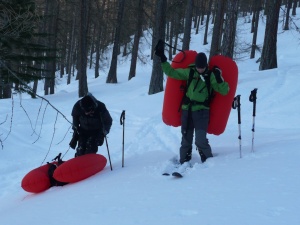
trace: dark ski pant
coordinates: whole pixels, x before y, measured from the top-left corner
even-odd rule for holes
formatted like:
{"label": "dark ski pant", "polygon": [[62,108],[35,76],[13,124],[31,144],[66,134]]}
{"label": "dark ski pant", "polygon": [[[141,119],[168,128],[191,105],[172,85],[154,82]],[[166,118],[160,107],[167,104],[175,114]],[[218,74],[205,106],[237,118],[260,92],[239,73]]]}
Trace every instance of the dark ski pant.
{"label": "dark ski pant", "polygon": [[91,153],[97,153],[98,149],[98,146],[100,146],[103,144],[104,138],[103,136],[96,133],[97,134],[89,135],[81,135],[79,136],[78,147],[77,146],[75,157]]}
{"label": "dark ski pant", "polygon": [[202,160],[213,156],[208,140],[206,136],[208,127],[209,119],[209,110],[204,110],[190,111],[186,110],[182,110],[181,123],[181,128],[182,138],[180,150],[180,162],[181,164],[191,159],[192,151],[192,147],[194,132],[195,130],[195,143],[201,156],[202,153],[201,161]]}

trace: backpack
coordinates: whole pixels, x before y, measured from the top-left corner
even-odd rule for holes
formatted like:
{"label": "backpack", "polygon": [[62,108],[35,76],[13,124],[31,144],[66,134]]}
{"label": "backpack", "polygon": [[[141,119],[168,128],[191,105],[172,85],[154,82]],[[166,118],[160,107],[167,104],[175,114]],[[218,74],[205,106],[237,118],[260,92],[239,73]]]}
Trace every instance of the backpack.
{"label": "backpack", "polygon": [[[205,82],[208,92],[208,102],[207,100],[204,104],[207,106],[209,106],[214,96],[214,92],[211,88],[210,77],[211,73],[215,71],[216,68],[220,69],[216,66],[214,66],[212,70],[209,69],[206,76],[201,75],[203,78]],[[179,110],[181,109],[181,105],[185,103],[188,103],[190,100],[186,95],[188,89],[193,79],[194,71],[193,69],[190,69],[189,76],[189,78],[187,82],[187,85],[185,86],[184,93],[180,106]]]}
{"label": "backpack", "polygon": [[53,176],[55,169],[63,163],[65,162],[63,161],[62,161],[61,157],[61,153],[58,153],[60,154],[56,156],[52,161],[55,161],[51,163],[47,162],[48,166],[49,164],[48,172],[48,176],[50,180],[50,184],[51,186],[49,187],[56,186],[62,186],[66,184],[68,184],[68,183],[57,181]]}

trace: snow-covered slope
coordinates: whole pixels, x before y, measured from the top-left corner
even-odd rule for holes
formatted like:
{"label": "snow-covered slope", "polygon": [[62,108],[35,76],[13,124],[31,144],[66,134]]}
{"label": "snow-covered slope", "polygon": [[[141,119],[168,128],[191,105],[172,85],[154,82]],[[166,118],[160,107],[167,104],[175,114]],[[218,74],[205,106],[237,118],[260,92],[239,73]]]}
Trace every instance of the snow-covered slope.
{"label": "snow-covered slope", "polygon": [[[32,169],[54,158],[59,152],[63,152],[65,160],[74,157],[74,150],[68,150],[68,144],[72,135],[67,121],[41,99],[31,99],[25,95],[14,95],[13,100],[0,100],[0,133],[3,147],[0,151],[0,224],[9,225],[41,224],[45,225],[64,224],[81,225],[85,224],[94,225],[104,224],[119,225],[141,224],[146,225],[186,224],[235,225],[295,225],[300,224],[299,206],[300,198],[299,192],[300,188],[299,161],[300,129],[299,78],[300,74],[299,53],[299,33],[292,29],[278,35],[278,69],[258,71],[259,64],[255,63],[259,55],[253,60],[246,59],[237,61],[239,68],[239,80],[237,92],[241,97],[242,125],[242,159],[239,153],[237,110],[232,110],[225,133],[219,136],[208,135],[215,157],[202,164],[194,147],[192,161],[193,167],[186,172],[184,178],[177,179],[160,175],[171,159],[178,154],[181,139],[180,128],[166,126],[161,119],[163,93],[148,96],[152,62],[149,57],[147,64],[137,66],[137,77],[128,82],[129,62],[122,63],[118,68],[118,84],[105,84],[106,75],[103,71],[98,79],[93,79],[93,71],[89,71],[89,89],[97,98],[105,103],[114,120],[108,141],[113,167],[113,171],[107,166],[103,171],[81,182],[60,187],[54,187],[40,194],[26,193],[20,186],[23,176]],[[55,95],[45,97],[71,121],[71,110],[77,99],[77,81],[67,86],[64,78],[57,87]],[[250,92],[257,87],[257,114],[255,118],[254,152],[251,152],[252,132],[252,103],[248,100]],[[119,120],[122,110],[126,110],[125,129],[125,167],[122,168],[122,127]],[[251,24],[244,24],[243,19],[238,23],[241,30],[238,35],[240,43],[251,40],[251,35],[248,28]],[[198,51],[207,51],[210,46],[202,46],[202,34],[193,35],[191,49]],[[265,24],[260,23],[259,44],[262,45]],[[107,150],[105,145],[99,148],[99,153],[107,156]]]}

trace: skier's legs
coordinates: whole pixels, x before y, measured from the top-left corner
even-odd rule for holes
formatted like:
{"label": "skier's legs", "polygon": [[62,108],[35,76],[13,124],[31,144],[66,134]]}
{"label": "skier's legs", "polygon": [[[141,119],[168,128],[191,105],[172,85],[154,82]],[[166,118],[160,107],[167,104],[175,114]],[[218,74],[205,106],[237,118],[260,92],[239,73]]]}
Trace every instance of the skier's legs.
{"label": "skier's legs", "polygon": [[78,146],[76,150],[75,157],[80,156],[85,154],[86,146],[87,139],[86,136],[81,135],[80,137],[79,135]]}
{"label": "skier's legs", "polygon": [[193,139],[194,127],[192,121],[192,117],[187,114],[190,113],[186,110],[184,110],[182,111],[181,122],[182,123],[181,128],[182,138],[180,150],[180,163],[183,164],[183,163],[191,160],[192,152],[192,145]]}
{"label": "skier's legs", "polygon": [[86,144],[86,149],[85,154],[92,153],[96,153],[98,150],[98,146],[96,140],[96,136],[94,135],[89,137],[88,138]]}
{"label": "skier's legs", "polygon": [[180,150],[180,163],[183,164],[183,163],[191,160],[192,150],[193,134],[193,130],[189,129],[184,133],[182,133],[182,138]]}
{"label": "skier's legs", "polygon": [[195,143],[198,149],[201,159],[203,163],[207,158],[212,157],[213,157],[211,148],[208,141],[207,136],[207,132],[209,120],[209,110],[199,110],[192,113],[195,129]]}
{"label": "skier's legs", "polygon": [[207,158],[212,157],[213,157],[211,148],[209,144],[208,139],[206,137],[206,131],[198,129],[199,130],[195,130],[195,134],[196,138],[195,139],[195,143],[198,149],[201,159],[202,162],[205,162]]}

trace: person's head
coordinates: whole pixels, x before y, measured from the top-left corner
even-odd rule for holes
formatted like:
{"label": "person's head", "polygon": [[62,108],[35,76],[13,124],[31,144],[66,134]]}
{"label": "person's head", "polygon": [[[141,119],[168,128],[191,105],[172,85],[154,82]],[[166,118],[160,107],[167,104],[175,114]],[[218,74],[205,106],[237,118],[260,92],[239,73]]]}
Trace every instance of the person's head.
{"label": "person's head", "polygon": [[199,73],[203,73],[207,67],[207,58],[205,54],[206,53],[201,52],[199,53],[198,53],[195,59],[195,64],[196,68]]}
{"label": "person's head", "polygon": [[83,110],[86,113],[84,114],[89,114],[93,112],[94,112],[95,108],[96,108],[96,104],[94,100],[91,96],[87,95],[83,97],[80,101],[80,106]]}

